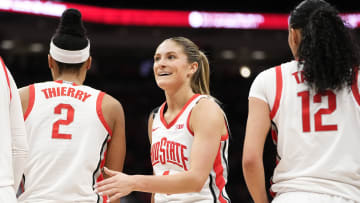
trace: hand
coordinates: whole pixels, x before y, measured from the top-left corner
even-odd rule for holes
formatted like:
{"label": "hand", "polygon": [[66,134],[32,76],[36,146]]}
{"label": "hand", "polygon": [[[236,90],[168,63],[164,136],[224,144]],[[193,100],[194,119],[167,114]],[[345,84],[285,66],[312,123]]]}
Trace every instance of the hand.
{"label": "hand", "polygon": [[111,170],[104,167],[104,172],[110,177],[96,184],[95,185],[95,192],[99,194],[100,195],[107,195],[110,197],[109,201],[113,201],[121,198],[122,197],[127,195],[133,191],[133,186],[134,186],[132,177],[123,173]]}

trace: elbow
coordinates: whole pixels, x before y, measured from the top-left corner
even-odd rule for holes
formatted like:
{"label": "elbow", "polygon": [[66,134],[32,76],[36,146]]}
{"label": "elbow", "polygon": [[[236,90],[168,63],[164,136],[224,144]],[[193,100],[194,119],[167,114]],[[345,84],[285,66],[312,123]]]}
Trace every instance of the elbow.
{"label": "elbow", "polygon": [[207,179],[207,175],[206,177],[202,177],[202,175],[194,175],[191,177],[191,181],[189,181],[190,185],[189,190],[191,187],[191,191],[188,192],[200,192],[204,186],[205,183]]}
{"label": "elbow", "polygon": [[193,192],[200,192],[202,189],[205,183],[205,181],[196,181],[196,183],[195,183],[193,188]]}
{"label": "elbow", "polygon": [[242,165],[243,167],[244,173],[251,171],[253,171],[260,168],[263,168],[263,161],[262,156],[253,154],[244,154],[242,161]]}
{"label": "elbow", "polygon": [[197,182],[194,189],[195,189],[195,192],[200,192],[204,186],[205,182],[206,181],[200,180],[202,181],[197,181]]}

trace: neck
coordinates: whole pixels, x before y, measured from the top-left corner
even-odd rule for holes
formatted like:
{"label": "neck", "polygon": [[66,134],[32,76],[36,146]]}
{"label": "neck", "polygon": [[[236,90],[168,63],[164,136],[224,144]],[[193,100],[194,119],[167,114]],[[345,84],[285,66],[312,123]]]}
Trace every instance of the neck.
{"label": "neck", "polygon": [[85,78],[81,77],[81,76],[80,72],[79,74],[73,73],[64,73],[56,77],[54,77],[54,81],[61,80],[62,80],[75,83],[75,84],[82,85]]}
{"label": "neck", "polygon": [[195,94],[190,87],[184,87],[174,91],[165,91],[166,100],[168,108],[167,112],[172,112],[177,111],[182,109],[183,107],[191,97]]}

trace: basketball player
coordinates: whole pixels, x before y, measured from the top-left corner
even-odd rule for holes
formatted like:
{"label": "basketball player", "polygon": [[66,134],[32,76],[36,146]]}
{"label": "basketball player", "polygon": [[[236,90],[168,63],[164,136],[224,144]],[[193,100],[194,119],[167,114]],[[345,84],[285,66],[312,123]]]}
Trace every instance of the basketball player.
{"label": "basketball player", "polygon": [[94,184],[104,178],[101,172],[104,165],[115,170],[122,170],[125,152],[124,117],[122,106],[116,99],[105,93],[87,86],[83,85],[87,71],[91,66],[90,47],[90,41],[85,35],[85,30],[81,18],[81,13],[73,8],[64,11],[59,25],[50,43],[50,53],[48,57],[49,66],[54,81],[36,83],[21,89],[21,96],[26,128],[29,135],[30,157],[24,173],[25,185],[25,190],[19,198],[19,202],[63,202],[107,202],[107,197],[97,195],[93,190]]}
{"label": "basketball player", "polygon": [[321,203],[360,202],[360,155],[359,151],[360,141],[360,113],[359,50],[355,41],[351,38],[350,31],[344,24],[336,9],[325,1],[319,0],[304,0],[290,13],[288,42],[295,60],[280,65],[266,70],[259,74],[253,83],[249,95],[249,111],[243,155],[243,168],[246,182],[252,197],[256,203],[263,203],[268,202],[267,194],[265,188],[263,162],[263,149],[267,133],[272,125],[271,136],[277,144],[277,163],[272,180],[271,192],[275,197],[273,203],[283,203],[287,202],[296,203],[312,202]]}
{"label": "basketball player", "polygon": [[1,129],[0,154],[0,202],[15,203],[17,202],[16,197],[16,192],[21,180],[25,165],[28,153],[28,146],[20,99],[17,87],[11,74],[5,65],[1,57],[0,58],[0,131]]}
{"label": "basketball player", "polygon": [[227,156],[229,137],[225,116],[221,108],[209,94],[209,65],[206,57],[193,42],[186,38],[176,37],[164,40],[158,47],[154,57],[154,73],[157,84],[165,93],[166,101],[150,115],[148,132],[151,145],[151,159],[155,176],[136,175],[132,176],[106,169],[105,172],[112,177],[97,184],[96,190],[100,194],[109,195],[111,200],[119,198],[128,194],[133,191],[155,193],[153,200],[158,203],[165,202],[181,202],[185,203],[194,202],[222,202],[230,202],[225,189],[227,178]]}

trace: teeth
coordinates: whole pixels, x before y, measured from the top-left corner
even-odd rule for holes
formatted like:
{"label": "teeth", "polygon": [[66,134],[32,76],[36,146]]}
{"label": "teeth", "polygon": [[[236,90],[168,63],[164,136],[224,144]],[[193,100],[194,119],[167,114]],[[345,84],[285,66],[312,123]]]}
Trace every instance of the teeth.
{"label": "teeth", "polygon": [[161,73],[158,75],[163,76],[171,75],[168,73]]}

